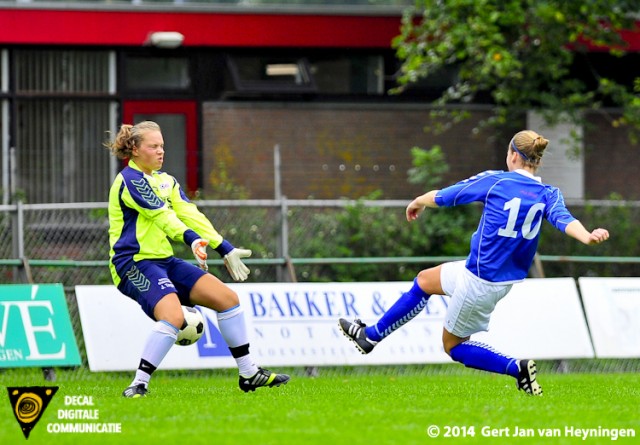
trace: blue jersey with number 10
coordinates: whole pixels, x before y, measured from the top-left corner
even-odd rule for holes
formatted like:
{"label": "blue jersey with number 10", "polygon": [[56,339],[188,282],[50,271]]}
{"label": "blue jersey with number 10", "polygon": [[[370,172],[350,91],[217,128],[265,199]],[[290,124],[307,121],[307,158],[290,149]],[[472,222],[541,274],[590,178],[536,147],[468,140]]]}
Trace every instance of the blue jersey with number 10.
{"label": "blue jersey with number 10", "polygon": [[471,250],[466,262],[467,269],[480,278],[490,282],[515,282],[523,280],[527,275],[536,251],[543,217],[563,233],[568,224],[575,220],[564,204],[563,196],[558,188],[544,184],[536,177],[523,170],[510,172],[496,171],[486,171],[439,191],[435,198],[437,206],[453,206],[467,204],[473,202],[482,202],[485,206],[477,229],[471,240]]}

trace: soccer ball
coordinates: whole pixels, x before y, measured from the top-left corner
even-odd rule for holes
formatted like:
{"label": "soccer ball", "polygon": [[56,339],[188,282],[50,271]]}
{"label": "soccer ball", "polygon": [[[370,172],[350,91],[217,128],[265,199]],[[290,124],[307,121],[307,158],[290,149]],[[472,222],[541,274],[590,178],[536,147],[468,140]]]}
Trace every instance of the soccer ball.
{"label": "soccer ball", "polygon": [[200,311],[192,307],[182,306],[184,317],[184,321],[183,325],[179,331],[175,344],[183,346],[190,345],[197,342],[202,336],[204,332],[204,319]]}

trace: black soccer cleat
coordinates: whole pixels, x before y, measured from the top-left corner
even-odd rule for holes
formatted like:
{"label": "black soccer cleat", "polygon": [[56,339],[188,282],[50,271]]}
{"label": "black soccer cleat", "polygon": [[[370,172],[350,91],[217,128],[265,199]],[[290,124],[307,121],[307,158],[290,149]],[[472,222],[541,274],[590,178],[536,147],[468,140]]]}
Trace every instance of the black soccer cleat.
{"label": "black soccer cleat", "polygon": [[537,372],[537,368],[536,363],[532,360],[519,360],[518,362],[519,372],[516,383],[518,389],[523,391],[530,395],[539,396],[543,395],[543,390],[536,380]]}
{"label": "black soccer cleat", "polygon": [[351,340],[362,354],[367,354],[371,352],[378,342],[372,340],[366,337],[365,329],[366,325],[361,320],[355,319],[353,323],[345,319],[341,318],[338,323],[341,330],[345,336]]}
{"label": "black soccer cleat", "polygon": [[277,387],[286,383],[290,380],[290,376],[285,374],[278,374],[262,368],[257,368],[259,369],[257,373],[251,377],[247,377],[239,376],[239,388],[245,392],[254,391],[260,387]]}
{"label": "black soccer cleat", "polygon": [[143,383],[138,384],[130,386],[123,391],[122,395],[126,398],[137,398],[144,397],[148,394],[148,390]]}

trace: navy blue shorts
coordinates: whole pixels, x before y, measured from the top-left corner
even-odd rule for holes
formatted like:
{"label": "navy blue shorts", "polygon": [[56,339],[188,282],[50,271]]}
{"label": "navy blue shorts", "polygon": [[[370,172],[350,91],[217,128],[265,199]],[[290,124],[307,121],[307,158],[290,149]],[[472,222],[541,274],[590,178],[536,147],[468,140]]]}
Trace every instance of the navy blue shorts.
{"label": "navy blue shorts", "polygon": [[193,306],[190,301],[190,293],[197,280],[207,273],[196,266],[178,258],[171,257],[166,259],[156,260],[142,260],[134,263],[126,273],[118,287],[122,293],[138,302],[144,311],[151,319],[155,320],[153,312],[156,305],[166,294],[177,293],[181,304],[187,306]]}

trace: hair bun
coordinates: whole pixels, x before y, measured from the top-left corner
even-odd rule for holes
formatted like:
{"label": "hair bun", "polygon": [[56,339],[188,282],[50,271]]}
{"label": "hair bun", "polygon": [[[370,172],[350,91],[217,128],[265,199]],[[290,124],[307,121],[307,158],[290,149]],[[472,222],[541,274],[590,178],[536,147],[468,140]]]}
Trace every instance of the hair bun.
{"label": "hair bun", "polygon": [[549,142],[547,139],[540,135],[537,135],[533,140],[533,147],[536,151],[540,152],[544,150],[547,146]]}

